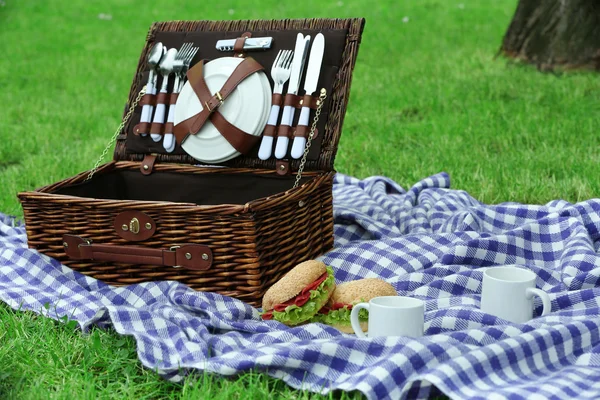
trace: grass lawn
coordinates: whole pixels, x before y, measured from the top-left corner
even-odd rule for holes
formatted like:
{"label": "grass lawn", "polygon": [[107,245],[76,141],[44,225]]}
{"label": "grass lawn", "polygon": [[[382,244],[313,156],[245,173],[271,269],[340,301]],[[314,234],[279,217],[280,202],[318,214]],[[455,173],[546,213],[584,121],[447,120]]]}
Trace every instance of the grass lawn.
{"label": "grass lawn", "polygon": [[[573,202],[595,197],[600,191],[596,168],[600,159],[597,110],[600,99],[598,75],[590,73],[547,74],[494,57],[518,1],[514,0],[487,2],[476,0],[361,1],[357,0],[287,2],[271,0],[223,0],[216,2],[161,0],[140,3],[130,0],[79,1],[0,0],[0,36],[3,52],[0,64],[0,212],[22,216],[16,193],[45,185],[91,168],[120,121],[132,77],[150,24],[158,20],[197,19],[254,19],[364,16],[367,22],[353,78],[352,92],[336,163],[337,171],[359,177],[385,174],[407,188],[420,179],[444,170],[450,174],[453,188],[464,190],[485,203],[512,201],[537,204],[560,198]],[[188,379],[184,385],[169,384],[137,362],[134,339],[95,329],[87,337],[62,324],[0,306],[0,399],[75,398],[256,398],[271,397],[298,398],[319,397],[289,389],[284,383],[254,372],[232,380],[204,376]]]}

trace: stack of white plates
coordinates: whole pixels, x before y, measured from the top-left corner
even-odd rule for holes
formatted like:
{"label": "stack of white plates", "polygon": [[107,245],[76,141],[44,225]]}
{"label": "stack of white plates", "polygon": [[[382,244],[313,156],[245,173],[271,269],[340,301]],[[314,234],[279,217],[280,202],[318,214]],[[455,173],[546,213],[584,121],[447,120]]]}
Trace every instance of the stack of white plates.
{"label": "stack of white plates", "polygon": [[[272,91],[267,77],[264,72],[260,71],[252,74],[242,81],[225,100],[218,110],[228,122],[245,132],[257,136],[261,135],[269,117],[272,99]],[[221,163],[241,155],[220,133],[209,119],[196,135],[189,135],[181,147],[191,156],[200,161],[210,163]],[[204,77],[209,90],[213,94],[220,90],[235,69],[244,59],[229,57],[222,57],[209,62],[204,67]],[[203,106],[197,97],[189,82],[187,81],[177,99],[174,118],[174,123],[177,124],[197,114],[203,110]]]}

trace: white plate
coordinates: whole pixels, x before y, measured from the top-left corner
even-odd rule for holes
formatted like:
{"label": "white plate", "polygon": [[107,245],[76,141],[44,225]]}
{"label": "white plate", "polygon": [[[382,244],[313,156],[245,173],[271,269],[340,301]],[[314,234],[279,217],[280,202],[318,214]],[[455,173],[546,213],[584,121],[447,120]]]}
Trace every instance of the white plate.
{"label": "white plate", "polygon": [[[255,136],[260,136],[268,119],[271,103],[271,88],[267,77],[264,72],[260,71],[249,76],[238,85],[219,108],[220,112],[226,120],[240,129]],[[220,133],[209,120],[208,120],[196,135],[191,135],[183,142],[182,147],[189,155],[200,161],[214,163],[220,163],[236,157],[240,154]],[[207,63],[204,67],[204,77],[210,92],[215,93],[221,88],[242,59],[231,57],[223,57]],[[175,109],[174,121],[175,125],[202,111],[203,107],[188,81],[187,81],[178,97]]]}

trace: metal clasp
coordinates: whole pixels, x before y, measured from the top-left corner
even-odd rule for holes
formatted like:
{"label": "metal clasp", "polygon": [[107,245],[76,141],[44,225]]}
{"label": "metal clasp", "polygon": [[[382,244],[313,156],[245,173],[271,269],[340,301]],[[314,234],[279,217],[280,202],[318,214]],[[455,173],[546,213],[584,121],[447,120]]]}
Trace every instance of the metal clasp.
{"label": "metal clasp", "polygon": [[[173,251],[172,252],[180,248],[182,246],[178,245],[174,245],[169,248],[169,251]],[[182,266],[176,265],[174,266],[171,267],[173,268],[182,268]]]}
{"label": "metal clasp", "polygon": [[224,99],[220,92],[216,92],[213,97],[216,97],[219,102],[214,108],[211,108],[208,103],[209,102],[205,102],[206,109],[211,113],[222,105],[224,101]]}
{"label": "metal clasp", "polygon": [[136,217],[132,218],[129,224],[129,231],[134,234],[138,234],[139,232],[139,228],[140,226],[139,221]]}

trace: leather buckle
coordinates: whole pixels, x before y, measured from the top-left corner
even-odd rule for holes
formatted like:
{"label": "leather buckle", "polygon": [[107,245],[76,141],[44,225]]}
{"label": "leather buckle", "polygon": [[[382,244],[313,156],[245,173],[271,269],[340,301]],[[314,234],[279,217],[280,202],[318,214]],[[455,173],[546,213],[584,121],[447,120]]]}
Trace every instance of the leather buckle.
{"label": "leather buckle", "polygon": [[[182,246],[178,245],[174,245],[169,248],[169,251],[174,252]],[[181,268],[183,267],[179,265],[176,265],[172,266],[172,268]]]}
{"label": "leather buckle", "polygon": [[218,101],[218,105],[217,103],[212,109],[210,106],[208,102],[205,102],[206,109],[210,112],[208,113],[212,113],[223,104],[224,100],[220,92],[216,92],[213,96],[214,99],[215,97]]}

